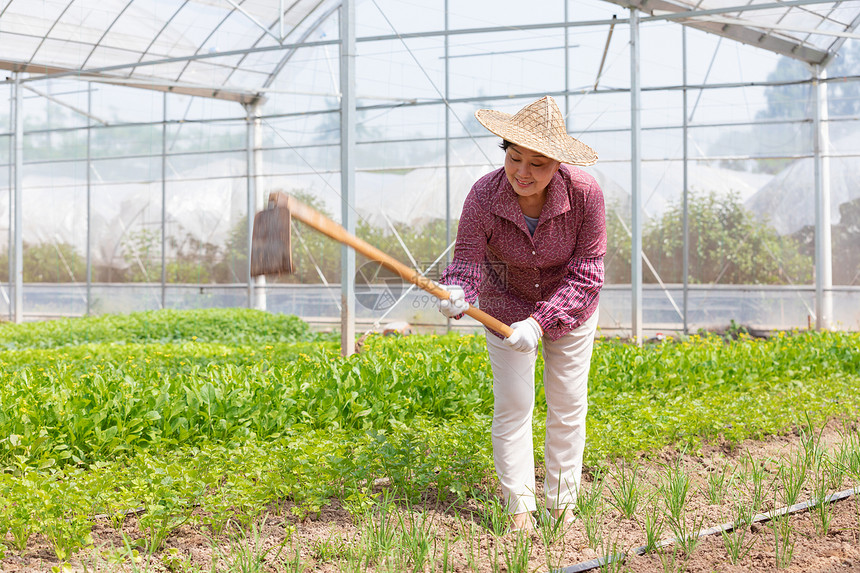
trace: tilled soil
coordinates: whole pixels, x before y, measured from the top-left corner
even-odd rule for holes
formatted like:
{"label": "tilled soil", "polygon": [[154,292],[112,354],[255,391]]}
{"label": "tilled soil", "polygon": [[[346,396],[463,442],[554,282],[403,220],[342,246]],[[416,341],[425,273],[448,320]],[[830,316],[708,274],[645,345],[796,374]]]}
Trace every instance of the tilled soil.
{"label": "tilled soil", "polygon": [[[748,499],[752,487],[748,472],[754,459],[763,469],[763,512],[779,508],[777,471],[779,463],[802,449],[801,436],[792,434],[746,442],[736,447],[712,445],[693,455],[667,450],[656,456],[638,461],[642,498],[634,518],[628,519],[609,503],[612,489],[618,488],[611,471],[604,484],[603,497],[606,501],[599,522],[599,533],[590,536],[585,518],[576,520],[563,534],[553,537],[546,526],[526,537],[510,533],[495,536],[486,525],[486,513],[474,500],[453,506],[428,503],[419,510],[399,506],[390,520],[432,528],[423,571],[474,571],[479,572],[568,570],[609,553],[627,552],[627,558],[592,569],[598,571],[724,573],[788,571],[797,573],[860,572],[860,501],[857,494],[829,505],[830,524],[825,534],[816,510],[806,510],[788,515],[787,544],[793,551],[780,553],[776,550],[775,521],[766,520],[743,528],[745,556],[733,565],[721,533],[703,536],[689,555],[675,543],[637,556],[631,550],[646,544],[643,523],[648,512],[663,505],[657,487],[664,481],[668,465],[679,464],[692,479],[684,517],[691,532],[733,521],[735,500]],[[132,566],[121,534],[106,521],[97,523],[93,530],[94,547],[76,554],[69,571],[295,571],[297,561],[305,571],[397,571],[409,569],[410,547],[394,548],[373,559],[349,560],[374,532],[334,501],[317,515],[299,521],[286,505],[272,506],[241,539],[229,535],[214,536],[200,528],[184,525],[171,534],[161,551],[151,556],[139,556]],[[24,552],[9,549],[0,564],[0,572],[47,572],[59,565],[47,541],[35,535]],[[728,490],[721,505],[710,504],[707,495],[708,475],[727,466],[732,471],[742,469],[733,488]],[[831,453],[847,432],[858,432],[833,422],[821,431],[820,441]],[[128,540],[142,537],[135,515],[130,515],[122,527]],[[830,493],[860,486],[847,478],[830,487]],[[583,492],[594,485],[594,475],[587,470],[583,477]],[[814,496],[808,484],[797,500],[807,501]],[[658,539],[674,538],[667,526]],[[527,564],[516,565],[520,556],[527,556]]]}

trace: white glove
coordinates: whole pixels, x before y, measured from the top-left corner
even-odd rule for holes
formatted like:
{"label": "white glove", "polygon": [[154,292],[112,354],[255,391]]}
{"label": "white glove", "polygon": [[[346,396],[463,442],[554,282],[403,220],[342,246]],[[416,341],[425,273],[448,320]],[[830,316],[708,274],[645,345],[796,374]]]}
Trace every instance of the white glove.
{"label": "white glove", "polygon": [[438,285],[450,293],[448,300],[438,299],[438,306],[441,313],[448,318],[453,318],[462,314],[469,308],[469,304],[465,299],[465,294],[463,288],[457,285],[442,285]]}
{"label": "white glove", "polygon": [[504,342],[508,344],[512,349],[526,353],[535,351],[542,334],[542,329],[537,321],[530,316],[527,319],[511,324],[513,331],[509,337],[504,339]]}

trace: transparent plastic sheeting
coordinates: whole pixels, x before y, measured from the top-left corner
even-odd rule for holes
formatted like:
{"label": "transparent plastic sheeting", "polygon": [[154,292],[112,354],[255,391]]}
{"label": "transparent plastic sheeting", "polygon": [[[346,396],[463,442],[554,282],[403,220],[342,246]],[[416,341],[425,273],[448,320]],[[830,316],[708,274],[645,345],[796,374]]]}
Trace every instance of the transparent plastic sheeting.
{"label": "transparent plastic sheeting", "polygon": [[[814,288],[750,286],[733,286],[719,287],[691,287],[688,293],[688,328],[691,333],[701,329],[723,329],[733,321],[749,328],[766,331],[805,328],[814,323]],[[431,296],[421,291],[406,292],[408,285],[391,283],[387,285],[367,287],[356,285],[356,319],[367,328],[377,320],[383,325],[389,322],[405,321],[417,327],[444,328],[446,322],[436,310]],[[339,286],[307,285],[270,285],[265,289],[268,312],[294,314],[318,327],[338,327],[340,320],[339,304],[340,294]],[[49,317],[84,315],[86,311],[86,284],[27,284],[24,293],[25,316],[31,320]],[[91,291],[93,313],[122,313],[159,309],[162,301],[160,284],[94,284]],[[245,284],[210,286],[202,285],[166,286],[164,300],[168,308],[177,309],[245,307],[249,295]],[[672,285],[665,291],[649,284],[643,291],[644,319],[649,331],[662,332],[682,331],[683,292],[681,285]],[[604,288],[601,294],[599,326],[604,334],[624,336],[631,316],[629,286],[613,285]],[[860,331],[860,287],[838,287],[833,290],[834,328]],[[479,330],[480,325],[468,318],[451,322],[456,329]],[[0,307],[8,316],[11,292],[2,284]]]}

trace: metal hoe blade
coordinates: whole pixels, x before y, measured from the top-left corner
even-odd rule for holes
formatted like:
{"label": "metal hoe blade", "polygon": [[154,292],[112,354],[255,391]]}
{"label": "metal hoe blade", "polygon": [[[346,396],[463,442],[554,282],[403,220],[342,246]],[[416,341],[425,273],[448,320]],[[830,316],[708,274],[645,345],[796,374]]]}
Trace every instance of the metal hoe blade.
{"label": "metal hoe blade", "polygon": [[291,218],[289,209],[285,206],[271,203],[269,207],[257,213],[254,219],[251,252],[250,272],[251,276],[289,274],[294,272],[294,268],[291,255],[291,236],[290,232]]}

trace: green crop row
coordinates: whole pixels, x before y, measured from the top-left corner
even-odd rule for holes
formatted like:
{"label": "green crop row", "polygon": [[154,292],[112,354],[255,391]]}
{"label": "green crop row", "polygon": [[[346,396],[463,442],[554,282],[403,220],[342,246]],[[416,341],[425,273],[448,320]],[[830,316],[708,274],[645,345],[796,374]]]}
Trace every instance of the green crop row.
{"label": "green crop row", "polygon": [[[493,468],[489,434],[492,412],[492,380],[482,336],[370,337],[359,354],[343,359],[334,341],[315,337],[298,319],[248,311],[167,311],[0,328],[0,405],[0,540],[7,531],[19,549],[37,531],[50,539],[61,561],[85,544],[96,515],[120,525],[128,509],[143,508],[140,521],[146,547],[157,548],[171,530],[190,520],[217,533],[229,519],[245,522],[273,503],[298,515],[317,511],[333,497],[359,512],[369,503],[368,488],[381,478],[408,497],[466,498],[492,487]],[[670,444],[691,449],[718,438],[731,442],[842,416],[857,420],[860,409],[860,335],[853,333],[795,333],[759,340],[744,337],[730,342],[713,335],[638,347],[605,339],[596,344],[591,376],[586,465],[600,466],[613,458],[646,455]],[[542,434],[543,388],[538,375],[535,433]]]}
{"label": "green crop row", "polygon": [[235,347],[206,343],[113,345],[105,343],[69,348],[5,352],[0,359],[0,374],[6,382],[0,389],[0,437],[0,464],[15,459],[29,466],[44,467],[69,463],[88,464],[109,456],[154,448],[162,449],[211,441],[268,440],[309,429],[346,430],[351,432],[384,431],[421,419],[434,419],[444,424],[492,409],[488,369],[474,338],[450,338],[428,350],[413,344],[375,344],[372,351],[349,360],[341,359],[334,348],[311,348],[307,343]]}
{"label": "green crop row", "polygon": [[666,342],[641,348],[611,341],[598,345],[593,359],[590,394],[588,459],[594,464],[607,457],[622,457],[655,450],[670,444],[698,448],[704,440],[722,438],[732,444],[751,437],[783,432],[807,419],[816,424],[844,414],[856,419],[860,413],[860,395],[855,391],[860,385],[860,334],[840,332],[783,332],[765,341],[744,337],[730,343],[717,336],[694,336],[679,342]]}
{"label": "green crop row", "polygon": [[24,324],[0,323],[0,349],[51,348],[106,342],[114,344],[139,343],[172,343],[190,341],[218,343],[230,345],[250,345],[262,343],[288,343],[315,339],[307,324],[292,315],[274,314],[248,309],[208,309],[189,311],[166,310],[113,314],[81,319],[66,319]]}

